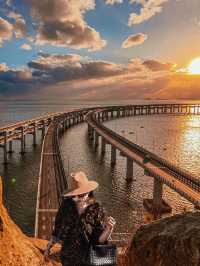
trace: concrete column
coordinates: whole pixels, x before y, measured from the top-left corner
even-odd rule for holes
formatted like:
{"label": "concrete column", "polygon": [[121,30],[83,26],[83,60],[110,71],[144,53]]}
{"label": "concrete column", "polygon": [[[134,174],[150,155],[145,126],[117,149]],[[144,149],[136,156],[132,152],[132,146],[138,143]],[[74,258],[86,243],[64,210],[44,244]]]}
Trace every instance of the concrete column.
{"label": "concrete column", "polygon": [[163,186],[163,182],[159,180],[156,178],[154,178],[154,182],[153,195],[153,206],[157,208],[162,205],[162,200]]}
{"label": "concrete column", "polygon": [[90,133],[90,139],[93,140],[94,140],[94,136],[95,132],[93,128],[91,126]]}
{"label": "concrete column", "polygon": [[7,164],[8,163],[7,156],[7,133],[5,130],[4,135],[4,164]]}
{"label": "concrete column", "polygon": [[65,120],[65,128],[64,128],[66,131],[67,127],[67,119],[66,116],[64,122]]}
{"label": "concrete column", "polygon": [[25,152],[25,142],[24,129],[25,128],[21,127],[21,152],[19,153],[24,154]]}
{"label": "concrete column", "polygon": [[105,153],[106,146],[106,142],[104,138],[102,136],[101,141],[101,154],[104,155]]}
{"label": "concrete column", "polygon": [[95,148],[97,148],[99,144],[99,135],[95,130],[95,141],[94,139],[95,143]]}
{"label": "concrete column", "polygon": [[42,124],[42,140],[44,138],[45,134],[45,121],[43,119]]}
{"label": "concrete column", "polygon": [[116,163],[116,149],[112,144],[111,146],[111,166],[114,166]]}
{"label": "concrete column", "polygon": [[68,122],[68,128],[72,127],[71,126],[71,117],[69,117]]}
{"label": "concrete column", "polygon": [[11,154],[13,153],[12,142],[13,141],[9,141],[9,146],[8,153]]}
{"label": "concrete column", "polygon": [[126,179],[128,180],[132,180],[133,178],[133,160],[131,158],[127,157],[127,161],[126,174]]}
{"label": "concrete column", "polygon": [[91,128],[89,124],[88,125],[88,136],[90,136],[91,132]]}
{"label": "concrete column", "polygon": [[33,127],[33,146],[36,146],[36,126],[34,122]]}

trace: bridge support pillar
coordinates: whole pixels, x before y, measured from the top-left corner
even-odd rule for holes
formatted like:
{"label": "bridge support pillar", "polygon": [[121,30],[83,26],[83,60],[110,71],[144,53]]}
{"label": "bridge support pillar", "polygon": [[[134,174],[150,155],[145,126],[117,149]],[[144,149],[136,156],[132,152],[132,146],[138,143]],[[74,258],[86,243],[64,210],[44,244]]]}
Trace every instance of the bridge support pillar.
{"label": "bridge support pillar", "polygon": [[163,182],[159,180],[156,178],[154,178],[154,182],[153,195],[153,205],[154,207],[159,209],[162,204],[162,200],[163,188]]}
{"label": "bridge support pillar", "polygon": [[101,154],[104,155],[105,153],[106,146],[106,142],[104,138],[102,136],[101,141]]}
{"label": "bridge support pillar", "polygon": [[36,140],[36,126],[34,122],[33,129],[33,146],[36,146],[37,145]]}
{"label": "bridge support pillar", "polygon": [[9,141],[9,146],[8,153],[11,154],[13,153],[12,142],[13,141]]}
{"label": "bridge support pillar", "polygon": [[88,136],[91,141],[93,141],[94,137],[94,130],[88,123]]}
{"label": "bridge support pillar", "polygon": [[95,141],[94,139],[95,143],[94,146],[95,144],[95,149],[98,147],[99,143],[99,136],[98,132],[95,131]]}
{"label": "bridge support pillar", "polygon": [[7,164],[8,163],[7,156],[7,133],[5,130],[4,135],[4,147],[3,145],[4,153],[4,164]]}
{"label": "bridge support pillar", "polygon": [[45,134],[45,121],[43,119],[42,124],[42,140],[44,138]]}
{"label": "bridge support pillar", "polygon": [[116,163],[116,149],[112,144],[111,146],[111,166],[114,166]]}
{"label": "bridge support pillar", "polygon": [[127,162],[126,173],[126,177],[127,181],[129,181],[133,179],[133,160],[131,158],[127,157]]}
{"label": "bridge support pillar", "polygon": [[21,149],[20,153],[23,154],[25,153],[25,142],[24,129],[25,128],[21,127]]}
{"label": "bridge support pillar", "polygon": [[154,177],[153,197],[153,199],[144,199],[143,202],[144,207],[151,213],[153,214],[155,219],[160,218],[162,214],[169,213],[173,210],[172,209],[169,204],[162,199],[163,189],[163,182],[160,180]]}

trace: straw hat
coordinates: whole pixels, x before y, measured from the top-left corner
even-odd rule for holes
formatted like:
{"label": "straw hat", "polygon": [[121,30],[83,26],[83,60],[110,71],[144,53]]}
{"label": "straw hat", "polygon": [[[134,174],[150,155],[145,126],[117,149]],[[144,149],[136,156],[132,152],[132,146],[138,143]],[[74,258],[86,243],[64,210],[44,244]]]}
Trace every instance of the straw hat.
{"label": "straw hat", "polygon": [[71,187],[69,191],[63,195],[64,197],[80,195],[81,194],[88,193],[94,190],[98,187],[99,184],[95,181],[89,181],[85,173],[81,171],[80,172],[72,173],[71,176]]}

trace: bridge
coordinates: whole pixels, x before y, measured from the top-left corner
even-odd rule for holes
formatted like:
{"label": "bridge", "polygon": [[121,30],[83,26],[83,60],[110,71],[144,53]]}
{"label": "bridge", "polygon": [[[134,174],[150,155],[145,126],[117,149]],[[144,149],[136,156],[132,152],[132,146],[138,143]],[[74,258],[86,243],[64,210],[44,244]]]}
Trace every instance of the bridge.
{"label": "bridge", "polygon": [[31,134],[33,137],[33,144],[35,147],[36,143],[36,130],[41,130],[43,138],[45,134],[45,129],[51,122],[51,121],[63,113],[58,112],[60,113],[55,113],[33,119],[18,122],[7,126],[1,127],[0,128],[0,146],[3,150],[4,158],[4,164],[8,164],[8,159],[7,155],[8,153],[12,153],[13,151],[12,145],[13,141],[20,141],[21,149],[20,153],[23,154],[25,153],[26,139],[26,135]]}
{"label": "bridge", "polygon": [[[21,153],[25,153],[25,137],[28,133],[33,135],[33,145],[36,145],[36,130],[41,130],[44,138],[42,148],[38,188],[37,203],[35,225],[35,236],[44,239],[49,239],[52,231],[56,212],[60,204],[63,191],[67,189],[67,174],[64,170],[59,147],[59,139],[63,132],[72,126],[86,121],[88,125],[88,134],[91,143],[96,150],[100,145],[100,137],[101,139],[101,150],[102,156],[106,151],[106,145],[111,145],[111,166],[113,167],[117,162],[117,150],[121,155],[126,157],[126,172],[127,182],[133,182],[133,161],[144,169],[144,173],[154,179],[153,199],[144,199],[144,206],[151,212],[168,212],[172,209],[162,198],[163,184],[165,184],[191,202],[198,209],[200,205],[200,182],[197,176],[193,175],[151,152],[128,140],[118,134],[105,126],[101,122],[111,119],[115,119],[128,116],[169,114],[172,115],[191,115],[200,114],[200,104],[152,104],[150,105],[137,105],[115,106],[84,108],[66,112],[56,113],[34,119],[24,121],[0,128],[0,144],[3,149],[4,157],[4,164],[8,163],[7,153],[12,151],[12,141],[21,141]],[[126,249],[121,252],[124,254]]]}
{"label": "bridge", "polygon": [[107,108],[103,110],[89,112],[86,118],[88,125],[88,136],[96,149],[99,145],[99,139],[101,136],[101,152],[103,156],[106,149],[106,144],[111,145],[111,165],[113,166],[116,164],[117,150],[120,151],[120,155],[126,157],[126,175],[127,181],[133,181],[133,161],[139,165],[144,169],[144,173],[154,178],[153,199],[145,199],[144,202],[145,207],[152,213],[160,213],[160,214],[171,211],[171,207],[162,199],[163,189],[163,184],[165,184],[192,203],[193,203],[196,208],[200,208],[200,181],[198,177],[178,167],[164,159],[141,147],[136,144],[131,142],[105,126],[100,122],[113,118],[128,116],[132,114],[136,115],[153,114],[162,114],[160,112],[172,114],[177,113],[182,114],[182,112],[191,114],[193,109],[193,114],[199,114],[199,105],[195,106],[185,106],[181,108],[177,105],[173,106],[161,106],[159,105],[155,106],[136,106]]}

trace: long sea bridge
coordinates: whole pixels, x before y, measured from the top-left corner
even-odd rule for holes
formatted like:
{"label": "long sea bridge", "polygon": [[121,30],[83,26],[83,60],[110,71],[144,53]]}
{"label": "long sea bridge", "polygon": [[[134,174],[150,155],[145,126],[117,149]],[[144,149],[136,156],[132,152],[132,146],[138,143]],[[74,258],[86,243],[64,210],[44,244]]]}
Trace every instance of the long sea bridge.
{"label": "long sea bridge", "polygon": [[[126,157],[126,174],[127,182],[133,182],[134,162],[144,169],[144,173],[151,178],[154,178],[153,199],[144,199],[144,205],[151,213],[162,213],[171,211],[171,207],[162,199],[163,189],[163,184],[168,186],[192,203],[198,210],[200,206],[200,182],[199,177],[192,174],[123,137],[105,126],[102,122],[113,119],[130,116],[149,115],[159,115],[163,114],[174,115],[200,115],[200,104],[151,104],[149,105],[136,105],[116,106],[98,107],[77,109],[67,112],[55,113],[34,119],[24,121],[0,128],[0,146],[3,151],[4,164],[9,163],[7,153],[12,152],[12,141],[20,141],[21,147],[21,154],[25,153],[26,135],[33,134],[33,145],[36,145],[36,130],[42,130],[43,141],[39,176],[37,200],[35,226],[35,236],[44,239],[49,239],[52,231],[56,212],[61,202],[61,196],[68,186],[68,174],[64,171],[62,159],[60,152],[59,141],[62,134],[69,128],[79,123],[87,122],[88,126],[88,137],[95,150],[100,146],[102,156],[106,153],[106,146],[110,146],[111,152],[111,158],[110,162],[112,167],[117,163],[117,155]],[[127,246],[120,250],[121,260],[126,257]],[[128,265],[126,260],[124,265]]]}

